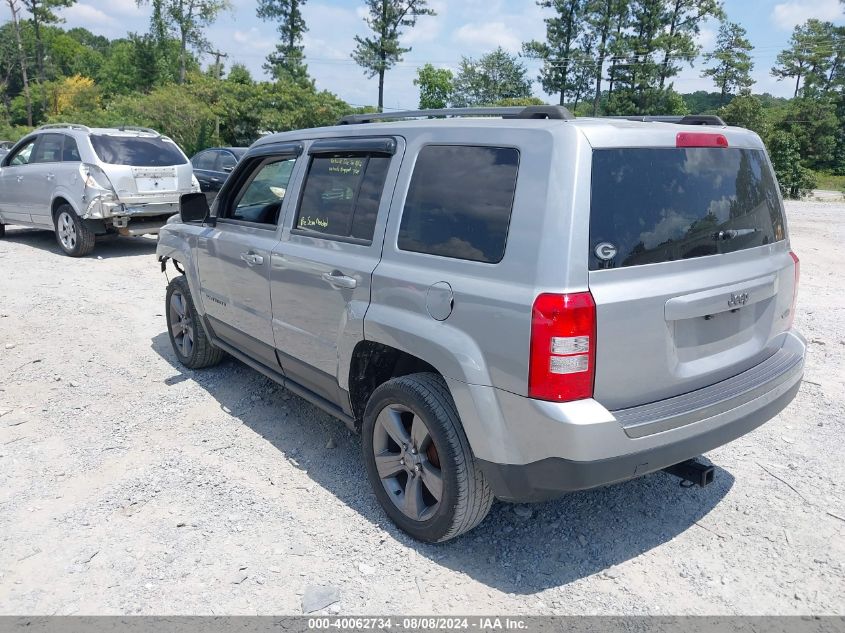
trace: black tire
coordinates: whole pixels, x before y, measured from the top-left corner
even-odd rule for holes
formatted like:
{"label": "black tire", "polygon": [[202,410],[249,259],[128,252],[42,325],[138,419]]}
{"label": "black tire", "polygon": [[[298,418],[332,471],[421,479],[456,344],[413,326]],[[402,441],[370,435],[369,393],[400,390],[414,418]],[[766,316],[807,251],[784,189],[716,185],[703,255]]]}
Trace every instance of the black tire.
{"label": "black tire", "polygon": [[[365,411],[362,430],[363,455],[369,480],[382,507],[393,522],[401,529],[417,539],[430,543],[446,541],[472,529],[484,519],[490,510],[494,497],[486,479],[476,463],[448,388],[442,377],[433,373],[418,373],[389,380],[375,390],[369,400]],[[399,421],[408,433],[410,448],[402,448],[394,436],[402,431],[395,426],[385,445],[384,440],[385,427]],[[416,512],[417,504],[408,504],[409,488],[418,478],[423,491],[418,495],[425,505],[423,512]],[[430,437],[421,441],[417,451],[415,426],[421,420]],[[427,475],[440,486],[427,486]],[[434,487],[441,493],[438,501],[431,491]],[[397,449],[403,457],[397,464]],[[407,465],[410,460],[416,460],[413,468]],[[397,472],[396,476],[387,475],[394,468]],[[419,475],[414,477],[414,468]]]}
{"label": "black tire", "polygon": [[54,212],[54,222],[56,239],[63,252],[72,257],[81,257],[89,254],[93,251],[95,244],[95,235],[81,220],[69,204],[63,204]]}
{"label": "black tire", "polygon": [[180,363],[186,367],[193,369],[198,369],[216,365],[222,360],[224,352],[212,344],[194,305],[186,278],[181,275],[171,280],[167,288],[165,311],[170,340],[174,351]]}
{"label": "black tire", "polygon": [[0,238],[1,240],[4,236],[5,238],[5,225],[2,223],[0,223]]}

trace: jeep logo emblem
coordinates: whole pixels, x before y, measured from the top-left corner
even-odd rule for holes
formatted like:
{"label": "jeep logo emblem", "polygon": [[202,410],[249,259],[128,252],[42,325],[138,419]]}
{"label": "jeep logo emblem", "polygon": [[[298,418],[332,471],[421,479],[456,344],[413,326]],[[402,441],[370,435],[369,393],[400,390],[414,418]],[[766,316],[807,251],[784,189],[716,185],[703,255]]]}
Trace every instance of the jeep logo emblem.
{"label": "jeep logo emblem", "polygon": [[734,307],[739,307],[744,305],[747,303],[749,296],[748,292],[743,292],[736,294],[731,294],[728,300],[728,306],[733,308]]}
{"label": "jeep logo emblem", "polygon": [[614,244],[607,242],[601,242],[595,246],[594,252],[597,258],[604,261],[609,261],[615,257],[617,253],[617,248]]}

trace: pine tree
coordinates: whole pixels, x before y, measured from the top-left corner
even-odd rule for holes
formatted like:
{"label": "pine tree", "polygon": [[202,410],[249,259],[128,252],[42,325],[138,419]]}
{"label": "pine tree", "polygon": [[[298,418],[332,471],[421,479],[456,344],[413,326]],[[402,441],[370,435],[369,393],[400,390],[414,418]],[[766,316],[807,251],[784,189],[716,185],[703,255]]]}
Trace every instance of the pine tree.
{"label": "pine tree", "polygon": [[419,16],[435,15],[434,10],[427,7],[427,0],[366,0],[370,15],[364,20],[373,32],[373,36],[364,38],[355,35],[356,46],[351,56],[363,69],[368,78],[378,76],[378,109],[380,113],[383,109],[384,95],[384,78],[386,71],[394,66],[410,48],[402,48],[399,40],[403,28],[413,28]]}
{"label": "pine tree", "polygon": [[258,0],[257,16],[266,21],[278,21],[277,29],[282,41],[276,45],[276,51],[268,56],[265,68],[277,79],[285,76],[298,81],[306,80],[308,76],[307,67],[304,62],[302,38],[307,29],[302,13],[302,7],[308,0]]}
{"label": "pine tree", "polygon": [[534,40],[523,44],[523,53],[527,56],[542,60],[543,64],[538,79],[546,93],[559,94],[559,104],[564,105],[568,94],[574,90],[572,71],[574,53],[578,47],[577,43],[582,27],[584,0],[537,0],[538,6],[555,10],[555,15],[545,20],[546,28],[546,40],[542,42]]}
{"label": "pine tree", "polygon": [[705,69],[702,73],[702,77],[711,77],[720,91],[719,107],[723,105],[727,95],[750,88],[754,83],[749,73],[753,68],[753,63],[749,54],[753,48],[746,36],[746,29],[735,23],[725,22],[720,27],[715,50],[703,56],[706,62],[716,62],[715,66]]}

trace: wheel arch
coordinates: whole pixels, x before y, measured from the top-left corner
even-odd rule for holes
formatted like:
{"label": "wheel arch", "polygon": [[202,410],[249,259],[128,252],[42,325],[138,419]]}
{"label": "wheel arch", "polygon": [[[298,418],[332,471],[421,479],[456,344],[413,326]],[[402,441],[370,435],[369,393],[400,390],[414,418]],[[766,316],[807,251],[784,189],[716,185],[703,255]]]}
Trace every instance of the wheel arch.
{"label": "wheel arch", "polygon": [[348,376],[348,381],[350,402],[356,426],[360,426],[369,397],[377,387],[391,379],[419,372],[430,372],[443,376],[434,366],[421,358],[403,350],[375,341],[364,340],[357,343],[351,355]]}

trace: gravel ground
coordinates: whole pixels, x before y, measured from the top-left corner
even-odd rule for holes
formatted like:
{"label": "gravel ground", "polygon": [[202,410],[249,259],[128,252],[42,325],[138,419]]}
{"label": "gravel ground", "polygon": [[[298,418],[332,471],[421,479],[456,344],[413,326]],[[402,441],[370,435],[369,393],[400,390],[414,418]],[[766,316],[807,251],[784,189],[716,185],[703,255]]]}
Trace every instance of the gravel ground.
{"label": "gravel ground", "polygon": [[488,519],[472,533],[442,546],[420,545],[388,523],[370,492],[360,457],[360,440],[333,419],[234,360],[201,372],[178,367],[165,332],[163,301],[166,281],[154,259],[154,241],[145,238],[101,243],[92,257],[74,261],[62,256],[49,233],[11,228],[0,248],[0,614],[295,614],[314,609],[348,613],[484,614],[845,614],[845,423],[845,284],[839,252],[845,240],[845,205],[831,202],[789,203],[793,244],[803,263],[797,324],[811,342],[804,385],[794,403],[763,428],[707,455],[717,466],[716,482],[705,489],[682,489],[676,479],[662,473],[530,507],[496,503]]}

